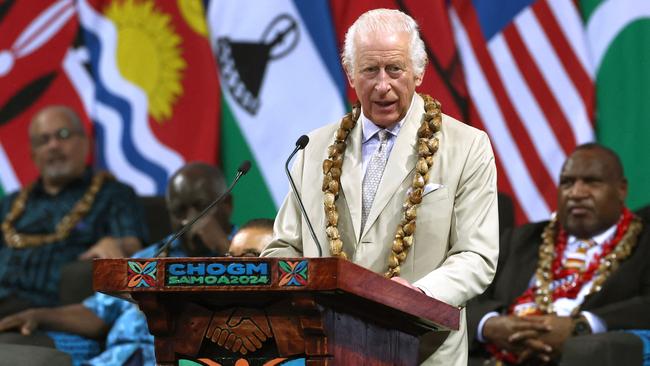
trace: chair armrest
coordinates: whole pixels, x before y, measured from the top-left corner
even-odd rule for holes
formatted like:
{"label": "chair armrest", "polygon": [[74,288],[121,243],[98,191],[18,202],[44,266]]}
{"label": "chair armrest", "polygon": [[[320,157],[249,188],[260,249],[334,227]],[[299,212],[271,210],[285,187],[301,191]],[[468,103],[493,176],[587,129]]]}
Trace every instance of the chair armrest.
{"label": "chair armrest", "polygon": [[640,338],[633,334],[621,331],[613,331],[603,333],[571,337],[563,344],[562,357],[559,364],[561,366],[580,366],[584,365],[595,366],[610,366],[627,365],[634,366],[643,364],[643,344]]}

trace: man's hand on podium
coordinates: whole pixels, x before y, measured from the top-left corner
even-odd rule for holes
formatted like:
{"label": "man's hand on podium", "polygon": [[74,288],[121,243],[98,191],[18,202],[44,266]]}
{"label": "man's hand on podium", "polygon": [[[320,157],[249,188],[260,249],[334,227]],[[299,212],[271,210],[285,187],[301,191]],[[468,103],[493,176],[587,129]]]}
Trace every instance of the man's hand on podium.
{"label": "man's hand on podium", "polygon": [[225,348],[234,352],[238,352],[244,355],[262,348],[263,344],[268,338],[272,338],[272,333],[266,315],[260,310],[248,308],[237,308],[214,313],[205,338],[210,338],[213,342]]}
{"label": "man's hand on podium", "polygon": [[415,286],[414,286],[409,282],[403,278],[399,277],[392,277],[391,280],[398,283],[417,291],[421,293],[425,294],[423,290]]}

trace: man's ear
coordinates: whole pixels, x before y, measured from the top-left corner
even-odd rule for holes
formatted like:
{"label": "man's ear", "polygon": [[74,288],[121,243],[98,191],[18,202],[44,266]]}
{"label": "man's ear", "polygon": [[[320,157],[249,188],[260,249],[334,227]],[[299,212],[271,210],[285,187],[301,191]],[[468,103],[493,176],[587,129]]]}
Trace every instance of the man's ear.
{"label": "man's ear", "polygon": [[344,66],[344,70],[350,87],[354,89],[354,78],[352,73],[350,69],[349,71],[349,67]]}
{"label": "man's ear", "polygon": [[423,80],[425,71],[423,70],[422,74],[418,76],[415,76],[415,86],[418,87],[420,86]]}
{"label": "man's ear", "polygon": [[628,183],[626,178],[623,178],[619,184],[618,191],[619,198],[620,202],[624,202],[627,196],[628,190]]}

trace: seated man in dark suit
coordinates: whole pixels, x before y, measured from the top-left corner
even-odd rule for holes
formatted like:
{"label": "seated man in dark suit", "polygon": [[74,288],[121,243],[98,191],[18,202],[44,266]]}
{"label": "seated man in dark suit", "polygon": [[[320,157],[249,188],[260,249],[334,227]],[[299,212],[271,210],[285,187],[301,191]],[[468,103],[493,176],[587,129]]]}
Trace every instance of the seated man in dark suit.
{"label": "seated man in dark suit", "polygon": [[94,172],[86,163],[90,143],[79,117],[69,108],[62,106],[51,106],[37,112],[29,127],[32,158],[39,172],[38,180],[19,191],[7,196],[0,201],[0,215],[2,234],[0,238],[0,317],[35,306],[58,306],[58,290],[61,267],[78,259],[123,257],[131,255],[140,249],[146,232],[141,211],[132,188],[121,183],[105,172]]}
{"label": "seated man in dark suit", "polygon": [[[38,329],[51,331],[46,334],[53,339],[56,348],[71,354],[75,362],[91,365],[155,364],[153,338],[148,329],[146,320],[144,315],[135,304],[103,294],[97,293],[81,303],[62,307],[31,309],[0,320],[0,331],[16,328],[24,335],[29,335]],[[223,174],[216,168],[202,163],[192,163],[183,167],[172,176],[167,188],[167,206],[173,228],[177,229],[186,224],[226,190],[227,186]],[[162,255],[174,257],[195,256],[224,256],[228,249],[233,230],[230,220],[232,209],[232,201],[229,196],[203,218],[196,222],[186,234],[172,243]],[[143,258],[153,257],[158,251],[166,240],[135,253],[134,257]],[[97,343],[91,342],[91,339],[106,339],[104,351],[98,355],[100,348]]]}
{"label": "seated man in dark suit", "polygon": [[[620,160],[614,152],[598,144],[586,144],[578,147],[565,163],[560,174],[557,214],[548,222],[529,224],[503,234],[501,240],[502,249],[497,274],[491,286],[468,305],[468,326],[470,338],[470,357],[474,362],[478,359],[491,359],[506,363],[535,363],[556,362],[562,358],[562,352],[572,338],[587,334],[650,327],[650,232],[636,216],[625,207],[624,202],[627,192],[627,183]],[[641,354],[641,343],[638,339],[638,360]],[[621,333],[622,337],[635,337],[627,333]],[[616,355],[622,357],[633,355]]]}

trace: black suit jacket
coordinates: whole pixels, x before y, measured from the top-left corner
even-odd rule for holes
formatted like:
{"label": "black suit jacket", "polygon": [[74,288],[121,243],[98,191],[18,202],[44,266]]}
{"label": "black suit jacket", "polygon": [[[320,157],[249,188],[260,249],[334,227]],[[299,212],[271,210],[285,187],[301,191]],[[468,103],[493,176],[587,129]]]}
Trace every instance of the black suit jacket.
{"label": "black suit jacket", "polygon": [[[633,252],[605,282],[600,291],[585,297],[581,310],[592,312],[606,323],[608,330],[625,329],[650,328],[650,226],[645,222]],[[479,345],[475,337],[478,324],[483,316],[491,311],[504,312],[511,303],[526,290],[535,271],[538,259],[538,249],[541,242],[541,235],[548,222],[542,222],[525,225],[505,232],[500,237],[500,256],[494,281],[484,293],[469,302],[467,307],[468,333],[470,344],[470,350],[476,350]]]}

